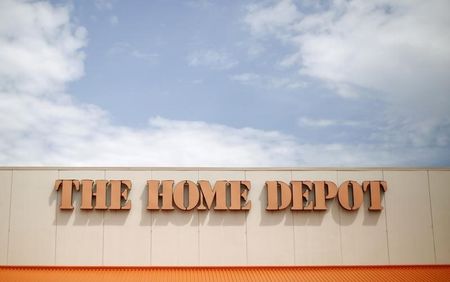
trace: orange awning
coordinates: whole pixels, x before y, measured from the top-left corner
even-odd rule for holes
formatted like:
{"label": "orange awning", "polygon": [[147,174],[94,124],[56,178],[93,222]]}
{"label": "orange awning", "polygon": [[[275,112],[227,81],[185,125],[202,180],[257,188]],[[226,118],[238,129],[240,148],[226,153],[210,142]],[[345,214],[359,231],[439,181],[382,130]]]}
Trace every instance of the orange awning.
{"label": "orange awning", "polygon": [[314,267],[310,266],[302,267],[57,267],[11,266],[0,266],[0,281],[36,281],[61,281],[65,282],[98,281],[106,281],[110,282],[121,281],[236,281],[366,281],[450,281],[450,265],[428,265],[424,266],[322,266]]}

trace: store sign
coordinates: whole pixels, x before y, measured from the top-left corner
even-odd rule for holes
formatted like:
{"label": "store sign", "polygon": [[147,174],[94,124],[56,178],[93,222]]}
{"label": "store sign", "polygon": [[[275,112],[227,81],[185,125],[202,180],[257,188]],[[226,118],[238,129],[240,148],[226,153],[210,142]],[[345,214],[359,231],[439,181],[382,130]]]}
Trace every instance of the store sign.
{"label": "store sign", "polygon": [[[359,210],[364,200],[364,194],[369,194],[370,202],[369,211],[382,211],[381,203],[382,195],[387,189],[386,181],[363,181],[361,184],[355,181],[349,180],[338,186],[333,181],[292,181],[288,183],[281,181],[266,181],[265,185],[266,199],[266,211],[278,211],[288,209],[295,211],[322,211],[327,210],[327,206],[330,201],[337,199],[342,208],[350,211]],[[213,186],[209,181],[203,180],[195,181],[185,180],[176,183],[172,180],[148,180],[146,185],[147,193],[147,204],[146,209],[154,211],[179,209],[187,211],[191,210],[246,211],[251,210],[251,202],[248,198],[252,182],[245,180],[225,181],[227,180],[216,181]],[[55,181],[55,190],[61,193],[60,210],[70,210],[74,208],[73,203],[74,193],[81,193],[81,201],[80,210],[130,210],[132,206],[129,196],[132,185],[131,180],[87,180],[63,179]]]}

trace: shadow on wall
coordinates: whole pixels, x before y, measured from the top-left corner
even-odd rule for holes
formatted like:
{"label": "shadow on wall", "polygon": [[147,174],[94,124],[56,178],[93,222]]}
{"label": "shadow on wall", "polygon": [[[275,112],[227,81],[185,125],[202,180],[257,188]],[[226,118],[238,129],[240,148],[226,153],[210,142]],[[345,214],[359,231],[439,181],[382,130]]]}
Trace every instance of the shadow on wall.
{"label": "shadow on wall", "polygon": [[[368,210],[370,203],[370,193],[364,193],[363,199],[363,203],[359,209],[351,211],[344,209],[336,198],[327,200],[327,210],[291,210],[292,205],[290,205],[286,208],[281,210],[266,210],[266,204],[268,201],[265,187],[260,187],[258,199],[262,203],[259,207],[259,211],[261,215],[260,225],[263,226],[279,225],[280,223],[284,223],[284,225],[291,225],[291,221],[290,217],[292,217],[292,224],[296,226],[321,226],[325,221],[333,220],[336,225],[352,225],[358,218],[362,220],[362,224],[368,226],[373,226],[377,225],[381,216],[386,211],[372,211]],[[315,195],[312,189],[310,196],[310,199],[314,199]],[[304,202],[304,206],[314,203],[309,202]],[[382,194],[382,202],[384,202],[384,194]]]}
{"label": "shadow on wall", "polygon": [[79,208],[81,205],[81,193],[72,193],[73,205],[74,209],[70,210],[61,210],[59,207],[61,200],[61,193],[57,193],[54,189],[52,194],[57,194],[57,199],[55,223],[57,225],[68,225],[71,220],[73,220],[72,225],[78,226],[91,225],[103,225],[104,210],[82,210]]}
{"label": "shadow on wall", "polygon": [[[349,211],[341,207],[336,198],[327,201],[327,210],[323,211],[313,210],[291,210],[291,205],[282,210],[272,211],[266,210],[267,198],[266,187],[253,187],[251,192],[258,193],[258,204],[253,203],[253,207],[248,211],[220,211],[211,209],[204,211],[195,209],[187,211],[176,209],[167,211],[163,210],[151,211],[146,209],[148,188],[147,183],[143,189],[135,189],[130,193],[139,192],[139,200],[142,204],[138,212],[136,205],[132,205],[131,210],[82,210],[78,208],[81,206],[81,192],[73,193],[73,210],[60,210],[59,205],[61,198],[61,194],[52,189],[49,196],[49,205],[56,201],[56,215],[54,224],[59,225],[68,225],[73,217],[72,225],[115,225],[119,226],[124,224],[130,216],[140,215],[140,220],[139,225],[144,226],[152,225],[161,226],[169,225],[182,226],[190,225],[191,226],[203,225],[214,226],[238,226],[245,225],[249,213],[260,212],[260,226],[272,226],[282,224],[286,225],[305,226],[319,226],[324,224],[324,220],[328,221],[333,220],[335,224],[348,226],[353,224],[358,219],[362,220],[362,225],[373,226],[377,225],[380,217],[385,211],[369,211],[370,199],[369,193],[364,193],[364,200],[362,206],[357,210]],[[310,198],[314,198],[313,193]],[[382,199],[384,203],[384,193]]]}

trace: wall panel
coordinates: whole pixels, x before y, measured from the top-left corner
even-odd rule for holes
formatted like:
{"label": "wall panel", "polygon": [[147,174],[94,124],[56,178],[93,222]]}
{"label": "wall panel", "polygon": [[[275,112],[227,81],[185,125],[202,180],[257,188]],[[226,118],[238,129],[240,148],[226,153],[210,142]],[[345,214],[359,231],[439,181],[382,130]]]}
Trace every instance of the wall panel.
{"label": "wall panel", "polygon": [[11,197],[11,188],[12,174],[12,170],[0,170],[0,231],[0,264],[6,264],[7,262],[8,240],[9,232],[10,203]]}
{"label": "wall panel", "polygon": [[104,265],[150,265],[151,261],[151,218],[152,214],[146,209],[147,199],[146,181],[150,178],[151,174],[150,170],[146,171],[120,171],[114,170],[112,171],[106,171],[106,179],[111,180],[131,180],[132,187],[129,193],[129,199],[131,202],[131,209],[119,211],[117,210],[109,210],[105,212],[104,219]]}
{"label": "wall panel", "polygon": [[[172,211],[151,211],[152,217],[152,240],[151,251],[152,265],[199,265],[199,222],[197,210],[187,211],[181,211],[176,209]],[[152,179],[157,180],[174,180],[176,182],[183,180],[191,180],[196,182],[198,179],[198,171],[193,170],[191,171],[179,170],[165,171],[157,170],[152,172]]]}
{"label": "wall panel", "polygon": [[429,171],[430,191],[431,202],[433,222],[433,228],[436,257],[436,263],[445,264],[450,264],[450,190],[450,171]]}
{"label": "wall panel", "polygon": [[[208,211],[199,211],[199,251],[200,265],[245,265],[247,260],[246,247],[246,212],[238,211],[217,211],[212,210]],[[218,180],[245,180],[245,171],[199,171],[199,180],[209,180],[212,186]]]}
{"label": "wall panel", "polygon": [[388,182],[389,189],[385,198],[387,223],[390,264],[430,264],[435,262],[430,202],[427,171],[384,171],[384,179]]}
{"label": "wall panel", "polygon": [[[364,193],[364,201],[361,207],[356,211],[350,211],[340,208],[341,230],[342,252],[343,264],[348,264],[352,265],[357,264],[379,264],[384,265],[389,264],[386,225],[386,209],[379,211],[369,211],[370,201],[370,193],[368,191]],[[338,171],[338,183],[340,184],[345,181],[350,180],[354,180],[361,184],[366,180],[383,180],[383,176],[381,170],[376,171]],[[385,205],[383,196],[382,207],[386,206]],[[388,185],[388,191],[385,193],[390,193]]]}
{"label": "wall panel", "polygon": [[[61,265],[103,265],[103,234],[104,236],[103,224],[104,210],[80,210],[81,202],[81,192],[73,192],[74,210],[56,210],[56,224],[57,228],[56,239],[56,264]],[[105,170],[60,170],[58,179],[72,179],[80,180],[84,179],[97,180],[105,179]],[[58,206],[60,201],[60,196],[58,200]],[[57,179],[54,177],[53,182]]]}
{"label": "wall panel", "polygon": [[51,265],[55,263],[56,212],[56,194],[53,189],[54,181],[58,178],[58,174],[57,170],[14,170],[13,173],[11,203],[10,228],[8,260],[9,265]]}
{"label": "wall panel", "polygon": [[[328,207],[326,211],[292,211],[293,215],[295,236],[295,264],[308,265],[331,265],[340,264],[342,261],[340,230],[340,220],[339,215],[340,209],[336,200],[327,201]],[[311,181],[320,180],[337,182],[337,175],[336,171],[292,171],[292,180],[300,180]]]}
{"label": "wall panel", "polygon": [[295,252],[294,235],[293,216],[290,211],[278,211],[276,212],[266,211],[266,197],[265,182],[268,180],[276,180],[283,181],[287,183],[291,182],[291,171],[246,171],[246,180],[250,180],[252,184],[252,190],[248,198],[252,201],[252,210],[248,213],[247,220],[247,239],[248,265],[291,265],[295,263]]}

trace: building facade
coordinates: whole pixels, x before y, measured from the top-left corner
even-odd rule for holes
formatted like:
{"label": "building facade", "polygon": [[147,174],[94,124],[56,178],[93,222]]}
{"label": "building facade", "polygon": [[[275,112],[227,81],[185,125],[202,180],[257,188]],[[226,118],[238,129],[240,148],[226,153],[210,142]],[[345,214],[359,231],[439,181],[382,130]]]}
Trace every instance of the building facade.
{"label": "building facade", "polygon": [[[65,266],[288,266],[329,265],[333,266],[352,265],[411,265],[450,264],[450,169],[357,168],[353,169],[259,168],[114,168],[2,167],[0,173],[0,265]],[[130,180],[130,186],[120,184],[119,209],[112,209],[113,196],[111,180]],[[149,180],[158,182],[154,199],[159,207],[170,201],[173,209],[149,209],[150,193]],[[72,209],[60,209],[63,202],[62,180],[75,181],[70,185]],[[276,181],[275,202],[279,209],[268,209],[269,200],[268,185],[269,181]],[[230,191],[232,182],[240,185],[239,196],[240,208],[230,209],[234,201]],[[100,196],[98,180],[105,180],[107,209],[100,209]],[[207,181],[215,194],[206,197],[199,181]],[[320,190],[324,193],[326,210],[316,208]],[[225,200],[219,199],[220,181],[226,181]],[[374,192],[379,192],[381,209],[370,209],[376,199]],[[329,187],[323,191],[318,188],[321,183],[336,184],[337,192]],[[369,190],[370,181],[379,183],[383,189]],[[88,193],[86,180],[93,184],[91,193],[87,199],[83,193]],[[89,197],[93,208],[80,208]],[[170,188],[171,194],[164,195],[163,180]],[[220,201],[225,201],[226,210],[215,209]],[[199,209],[200,199],[207,209]],[[177,183],[184,183],[180,189],[176,193]],[[295,198],[302,208],[295,209]],[[300,184],[297,194],[293,183]],[[285,200],[290,190],[290,203]]]}

